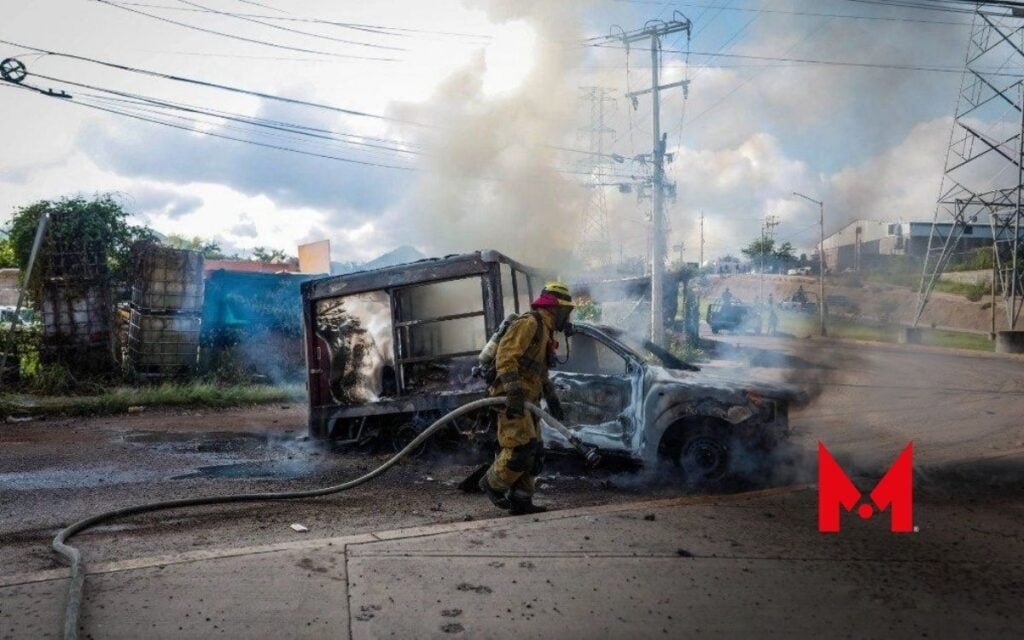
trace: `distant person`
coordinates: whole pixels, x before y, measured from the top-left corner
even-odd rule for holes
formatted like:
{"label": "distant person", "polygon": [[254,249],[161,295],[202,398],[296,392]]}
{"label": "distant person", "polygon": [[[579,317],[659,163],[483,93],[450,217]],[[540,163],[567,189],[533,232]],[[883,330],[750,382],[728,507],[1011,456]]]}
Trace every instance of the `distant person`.
{"label": "distant person", "polygon": [[808,301],[806,292],[801,284],[798,288],[797,292],[793,295],[792,300],[797,303],[804,304]]}
{"label": "distant person", "polygon": [[722,304],[725,306],[731,305],[734,299],[733,295],[728,287],[727,287],[721,297]]}
{"label": "distant person", "polygon": [[768,297],[768,331],[770,335],[776,335],[778,326],[778,317],[776,312],[774,299],[772,294],[770,293]]}

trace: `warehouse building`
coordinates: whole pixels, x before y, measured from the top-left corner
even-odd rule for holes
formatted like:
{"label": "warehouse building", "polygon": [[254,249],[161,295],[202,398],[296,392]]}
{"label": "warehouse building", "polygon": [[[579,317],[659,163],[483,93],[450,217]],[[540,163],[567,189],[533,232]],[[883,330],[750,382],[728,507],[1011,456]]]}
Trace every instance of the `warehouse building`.
{"label": "warehouse building", "polygon": [[[910,257],[922,261],[927,252],[933,224],[929,222],[891,222],[861,219],[850,223],[824,240],[824,250],[827,269],[833,272],[853,271],[880,266],[895,258]],[[988,224],[974,224],[966,227],[955,251],[965,257],[979,247],[990,247],[992,243],[992,230]],[[937,230],[943,239],[953,231],[953,223],[939,223]]]}

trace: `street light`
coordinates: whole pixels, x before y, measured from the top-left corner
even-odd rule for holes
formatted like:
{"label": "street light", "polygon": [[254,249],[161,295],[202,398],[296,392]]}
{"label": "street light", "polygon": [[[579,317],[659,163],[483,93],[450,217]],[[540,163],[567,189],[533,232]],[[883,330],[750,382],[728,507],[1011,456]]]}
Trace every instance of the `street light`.
{"label": "street light", "polygon": [[823,209],[823,202],[794,191],[793,195],[804,199],[819,205],[819,308],[820,336],[827,336],[825,313],[824,280],[825,258],[824,254]]}

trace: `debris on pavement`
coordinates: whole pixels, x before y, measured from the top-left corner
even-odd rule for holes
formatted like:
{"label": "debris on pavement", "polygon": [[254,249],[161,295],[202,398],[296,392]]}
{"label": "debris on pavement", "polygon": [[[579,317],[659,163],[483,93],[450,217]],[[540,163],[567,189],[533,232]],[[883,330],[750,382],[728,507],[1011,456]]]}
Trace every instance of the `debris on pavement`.
{"label": "debris on pavement", "polygon": [[307,532],[308,528],[302,524],[296,523],[290,525],[291,529],[297,532]]}

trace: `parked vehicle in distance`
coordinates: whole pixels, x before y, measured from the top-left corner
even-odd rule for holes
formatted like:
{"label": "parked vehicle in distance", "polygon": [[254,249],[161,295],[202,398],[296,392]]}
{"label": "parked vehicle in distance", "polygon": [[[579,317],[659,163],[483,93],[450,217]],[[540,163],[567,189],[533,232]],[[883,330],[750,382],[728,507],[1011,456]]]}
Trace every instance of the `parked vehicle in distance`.
{"label": "parked vehicle in distance", "polygon": [[781,310],[792,311],[802,313],[815,313],[818,309],[818,299],[817,294],[811,293],[806,293],[802,296],[793,296],[778,303],[778,308]]}
{"label": "parked vehicle in distance", "polygon": [[722,299],[717,300],[709,305],[706,315],[706,321],[715,335],[723,331],[729,331],[738,333],[745,332],[760,334],[762,325],[760,312],[752,305],[733,299],[727,301]]}
{"label": "parked vehicle in distance", "polygon": [[801,266],[803,267],[792,268],[787,270],[786,275],[793,276],[802,276],[811,275],[812,271],[811,267],[807,266]]}
{"label": "parked vehicle in distance", "polygon": [[[40,324],[39,315],[36,311],[26,308],[21,308],[17,328],[23,328],[36,326]],[[16,307],[12,305],[0,306],[0,330],[9,329],[10,326],[15,316]]]}
{"label": "parked vehicle in distance", "polygon": [[[528,312],[531,298],[543,285],[543,274],[492,250],[313,280],[302,285],[309,391],[309,428],[311,436],[347,445],[372,444],[401,448],[441,415],[486,395],[485,382],[471,373],[481,348],[507,314]],[[551,377],[566,415],[565,423],[587,445],[597,448],[603,457],[623,457],[645,464],[666,460],[682,469],[690,482],[717,479],[728,470],[736,450],[763,451],[771,449],[788,434],[788,406],[800,396],[789,388],[724,379],[705,373],[647,341],[634,339],[616,328],[578,322]],[[494,410],[482,410],[459,419],[435,446],[475,447],[490,451],[495,439]],[[570,448],[561,434],[543,426],[546,447],[555,451]]]}

